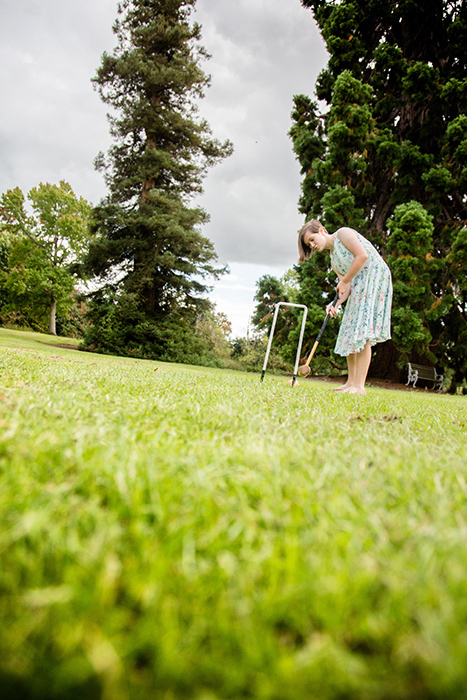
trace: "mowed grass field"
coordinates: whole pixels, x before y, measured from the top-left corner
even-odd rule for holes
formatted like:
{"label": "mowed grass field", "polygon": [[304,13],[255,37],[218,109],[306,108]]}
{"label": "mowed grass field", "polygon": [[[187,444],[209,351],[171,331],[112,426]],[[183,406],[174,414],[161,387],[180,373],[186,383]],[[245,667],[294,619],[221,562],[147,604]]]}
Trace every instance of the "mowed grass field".
{"label": "mowed grass field", "polygon": [[94,355],[44,344],[76,342],[0,329],[0,695],[9,700],[186,700],[345,700],[462,699],[467,693],[467,399],[417,391],[370,389],[365,397],[335,395],[324,382],[303,381],[292,390],[283,378],[247,374]]}

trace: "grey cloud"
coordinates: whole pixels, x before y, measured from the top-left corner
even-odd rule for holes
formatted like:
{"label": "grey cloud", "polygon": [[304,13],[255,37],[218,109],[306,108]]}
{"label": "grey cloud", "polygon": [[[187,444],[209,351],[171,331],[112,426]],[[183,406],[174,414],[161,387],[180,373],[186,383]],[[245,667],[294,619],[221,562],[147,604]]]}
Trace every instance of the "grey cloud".
{"label": "grey cloud", "polygon": [[313,94],[315,80],[326,61],[325,49],[310,12],[303,9],[298,1],[295,6],[282,0],[241,0],[234,5],[228,0],[218,0],[214,7],[209,0],[199,0],[197,15],[203,30],[203,43],[213,56],[207,67],[212,76],[212,85],[201,107],[217,136],[233,140],[235,151],[233,156],[210,172],[205,184],[205,195],[200,201],[212,217],[205,231],[214,243],[222,262],[246,262],[288,267],[296,260],[296,233],[303,220],[296,210],[300,192],[299,165],[294,156],[288,134],[291,124],[290,114],[293,107],[293,95],[302,92]]}
{"label": "grey cloud", "polygon": [[[200,106],[200,115],[208,120],[216,137],[233,141],[236,153],[210,171],[205,181],[204,194],[198,201],[212,217],[204,233],[212,239],[222,263],[245,262],[288,267],[296,258],[295,233],[301,222],[296,205],[300,192],[299,170],[288,136],[293,93],[302,92],[312,94],[317,74],[325,66],[326,54],[310,12],[295,0],[198,0],[195,18],[202,26],[203,44],[213,57],[203,66],[212,76],[212,84]],[[68,179],[77,193],[96,203],[106,193],[102,177],[93,168],[93,161],[99,150],[107,150],[111,142],[105,108],[90,84],[104,50],[111,51],[115,43],[111,28],[116,16],[116,0],[2,0],[0,11],[0,45],[2,109],[0,113],[0,144],[2,151],[0,170],[0,192],[17,185],[26,190],[42,181],[58,182],[60,178]]]}
{"label": "grey cloud", "polygon": [[113,43],[111,27],[116,8],[113,0],[102,0],[98,3],[84,2],[63,3],[59,0],[11,2],[7,0],[0,8],[0,60],[2,64],[1,90],[3,96],[0,114],[0,140],[9,144],[5,152],[2,148],[2,164],[0,170],[0,192],[17,185],[26,190],[42,181],[58,182],[62,178],[69,180],[77,193],[96,203],[105,192],[101,176],[93,170],[93,160],[99,150],[107,148],[110,142],[105,107],[93,90],[90,80],[99,63],[101,53]]}

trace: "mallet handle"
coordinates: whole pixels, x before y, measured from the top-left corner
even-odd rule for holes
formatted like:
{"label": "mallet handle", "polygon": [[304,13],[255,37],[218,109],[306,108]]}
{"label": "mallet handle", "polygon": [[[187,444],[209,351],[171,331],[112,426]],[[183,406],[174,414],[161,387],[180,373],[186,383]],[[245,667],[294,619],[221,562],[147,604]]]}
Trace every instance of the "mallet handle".
{"label": "mallet handle", "polygon": [[[311,351],[306,361],[305,366],[309,366],[320,340],[330,317],[330,313],[328,312],[323,323],[315,342]],[[335,307],[339,297],[339,293],[337,291],[331,306]]]}
{"label": "mallet handle", "polygon": [[309,366],[311,361],[313,357],[317,347],[319,343],[319,340],[317,339],[314,344],[312,349],[305,363],[305,366]]}

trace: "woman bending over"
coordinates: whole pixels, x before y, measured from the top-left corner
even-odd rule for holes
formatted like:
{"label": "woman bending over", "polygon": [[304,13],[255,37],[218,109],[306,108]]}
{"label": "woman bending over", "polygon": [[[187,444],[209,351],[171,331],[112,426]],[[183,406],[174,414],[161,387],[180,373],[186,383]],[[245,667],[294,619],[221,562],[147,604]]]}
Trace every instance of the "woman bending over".
{"label": "woman bending over", "polygon": [[371,359],[372,346],[391,338],[390,328],[392,296],[392,282],[389,267],[371,243],[354,229],[344,226],[331,235],[318,220],[311,220],[304,225],[299,234],[299,263],[310,257],[314,251],[329,251],[331,265],[339,279],[337,286],[339,297],[336,307],[328,306],[327,310],[334,317],[338,307],[347,301],[334,350],[336,354],[347,357],[348,378],[346,383],[335,390],[345,393],[365,394],[365,383]]}

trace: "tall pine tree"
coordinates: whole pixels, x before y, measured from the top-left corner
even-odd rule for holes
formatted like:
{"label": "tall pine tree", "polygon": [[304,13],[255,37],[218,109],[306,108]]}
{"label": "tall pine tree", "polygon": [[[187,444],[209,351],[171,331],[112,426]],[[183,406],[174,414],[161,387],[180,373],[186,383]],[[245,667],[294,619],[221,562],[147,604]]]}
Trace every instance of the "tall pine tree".
{"label": "tall pine tree", "polygon": [[[316,82],[316,96],[327,108],[320,110],[316,102],[303,94],[295,98],[291,136],[304,175],[300,208],[307,218],[319,217],[331,228],[345,224],[358,228],[387,256],[397,285],[402,269],[407,275],[401,244],[388,244],[396,229],[401,237],[401,205],[412,207],[411,221],[432,225],[428,248],[424,251],[425,263],[412,266],[410,283],[403,277],[404,294],[395,294],[394,307],[399,331],[394,339],[400,362],[411,356],[454,368],[458,382],[467,372],[467,347],[466,243],[467,207],[467,114],[467,0],[301,0],[313,12],[329,52],[329,61]],[[413,256],[418,258],[417,239],[421,234],[409,226],[405,231],[407,245],[414,248]],[[395,355],[387,346],[388,356],[379,351],[375,354],[396,376]],[[300,272],[305,286],[313,264]],[[424,304],[419,303],[420,284],[424,286]],[[412,310],[418,317],[415,327]],[[423,269],[423,279],[416,277]]]}
{"label": "tall pine tree", "polygon": [[187,358],[187,343],[192,347],[191,360],[196,361],[197,349],[192,346],[194,320],[210,303],[202,296],[207,290],[205,279],[223,272],[215,265],[217,258],[212,243],[201,234],[200,227],[209,218],[204,210],[190,205],[190,199],[202,191],[201,184],[206,169],[231,153],[231,143],[214,140],[208,123],[197,116],[197,101],[210,83],[199,64],[208,56],[199,44],[201,28],[190,20],[196,0],[123,0],[119,5],[119,16],[113,28],[119,42],[112,54],[105,53],[93,82],[104,102],[111,106],[111,133],[115,140],[107,156],[99,154],[95,165],[104,171],[109,192],[107,198],[93,211],[92,228],[96,237],[87,260],[87,269],[105,284],[95,293],[90,308],[91,325],[86,341],[89,347],[106,351],[130,352],[148,357]]}

